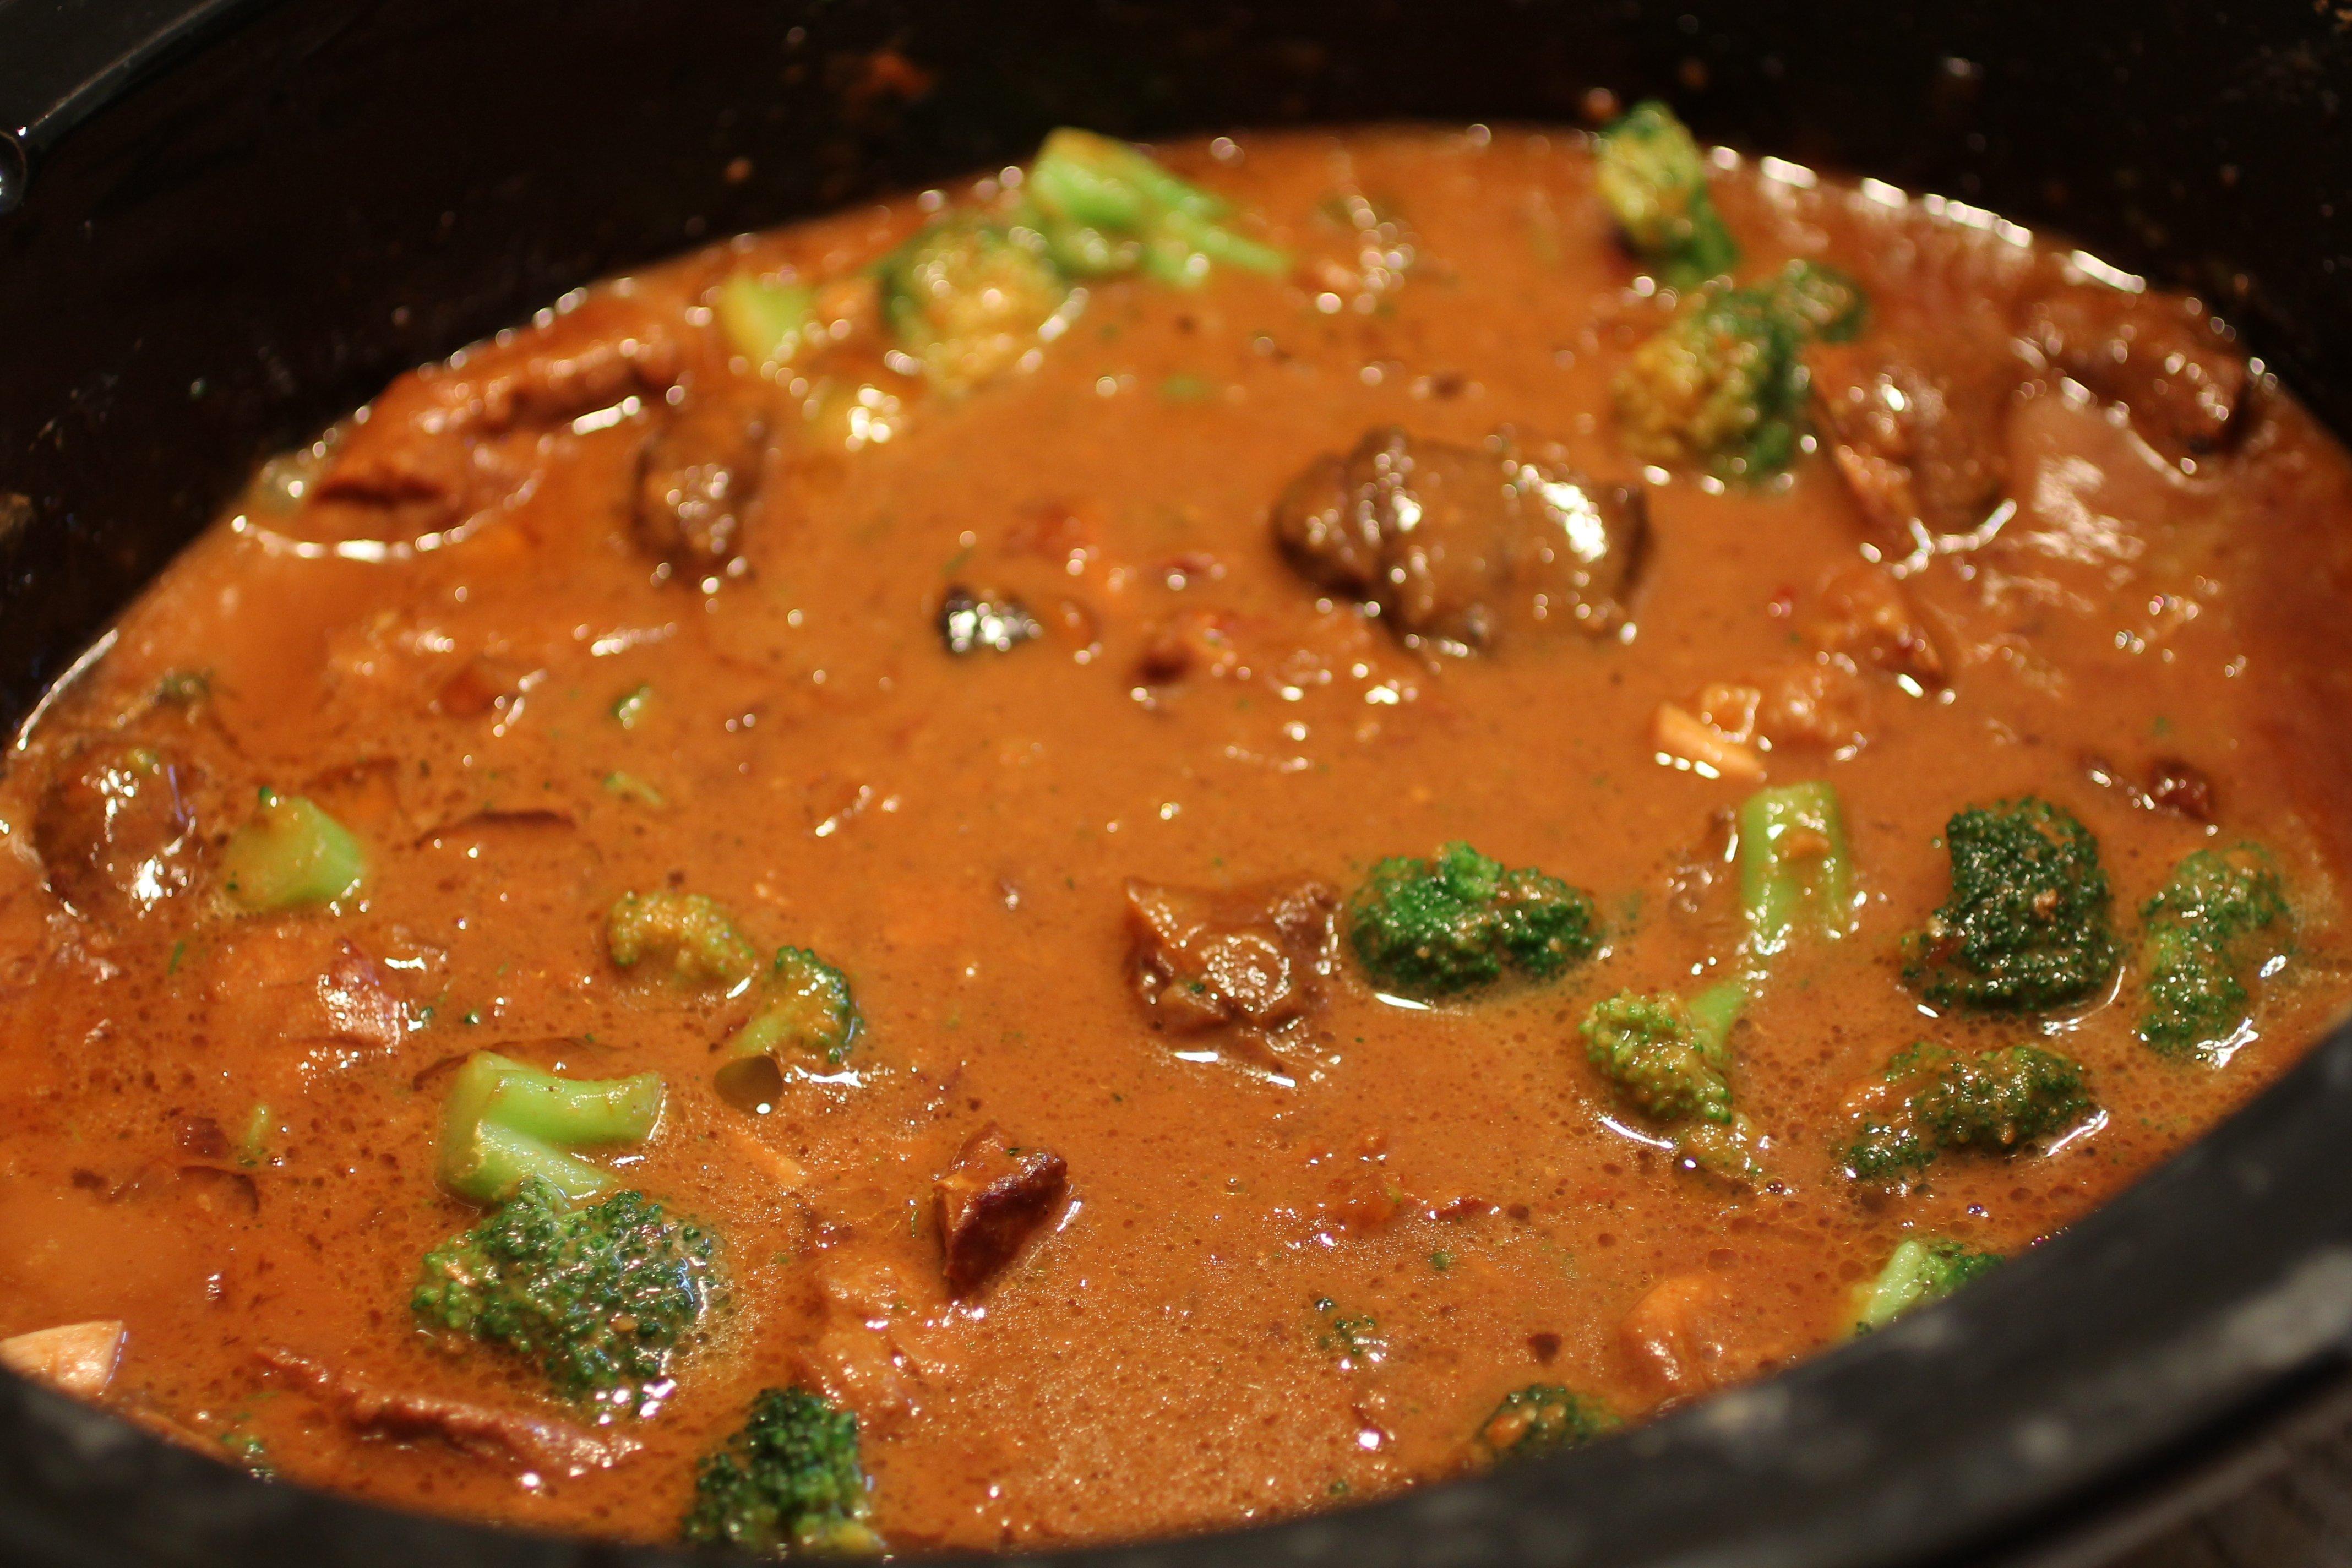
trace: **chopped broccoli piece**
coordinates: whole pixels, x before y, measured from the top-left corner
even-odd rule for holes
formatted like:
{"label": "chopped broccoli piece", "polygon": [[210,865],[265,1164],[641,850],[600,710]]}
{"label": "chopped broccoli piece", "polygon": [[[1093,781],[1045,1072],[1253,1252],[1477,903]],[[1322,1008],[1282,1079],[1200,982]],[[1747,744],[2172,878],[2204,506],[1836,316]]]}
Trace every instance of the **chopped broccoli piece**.
{"label": "chopped broccoli piece", "polygon": [[753,1109],[774,1104],[782,1089],[779,1058],[789,1054],[815,1058],[833,1067],[845,1061],[862,1020],[845,975],[811,951],[786,947],[776,953],[757,1012],[725,1043],[716,1080],[720,1095],[738,1106]]}
{"label": "chopped broccoli piece", "polygon": [[770,1558],[879,1554],[885,1543],[870,1523],[869,1483],[860,1462],[857,1416],[813,1393],[796,1388],[764,1390],[754,1398],[745,1426],[719,1451],[704,1458],[698,1476],[695,1500],[683,1523],[683,1538],[691,1544],[728,1545]]}
{"label": "chopped broccoli piece", "polygon": [[1641,1113],[1675,1129],[1681,1155],[1701,1169],[1728,1180],[1749,1181],[1760,1171],[1748,1149],[1753,1136],[1745,1117],[1737,1112],[1729,1077],[1734,1062],[1726,1039],[1749,998],[1745,981],[1729,981],[1709,988],[1687,1002],[1670,994],[1622,992],[1595,1005],[1580,1027],[1591,1062]]}
{"label": "chopped broccoli piece", "polygon": [[2282,880],[2266,850],[2250,842],[2223,849],[2201,848],[2182,858],[2165,887],[2142,906],[2143,1014],[2137,1031],[2143,1041],[2167,1056],[2188,1057],[2228,1043],[2250,1019],[2249,979],[2284,952],[2289,913]]}
{"label": "chopped broccoli piece", "polygon": [[642,894],[625,891],[612,906],[607,918],[607,948],[615,965],[630,970],[649,959],[666,965],[676,981],[691,985],[720,984],[730,989],[750,983],[760,971],[759,954],[721,906],[702,895],[662,891]]}
{"label": "chopped broccoli piece", "polygon": [[637,775],[622,770],[606,773],[601,782],[604,790],[617,798],[653,809],[660,809],[666,805],[666,798],[656,785]]}
{"label": "chopped broccoli piece", "polygon": [[612,1188],[615,1182],[609,1171],[575,1156],[571,1151],[589,1146],[643,1142],[657,1125],[665,1097],[665,1081],[656,1072],[608,1080],[571,1080],[487,1051],[469,1058],[454,1077],[442,1112],[438,1173],[443,1185],[456,1194],[483,1203],[503,1202],[529,1180],[543,1181],[574,1202]]}
{"label": "chopped broccoli piece", "polygon": [[1708,195],[1706,156],[1685,128],[1664,103],[1650,100],[1639,104],[1601,133],[1597,146],[1596,186],[1633,250],[1671,287],[1684,289],[1732,271],[1741,254]]}
{"label": "chopped broccoli piece", "polygon": [[1377,863],[1348,907],[1349,935],[1354,950],[1373,982],[1402,994],[1426,997],[1461,992],[1495,982],[1508,969],[1537,981],[1548,981],[1591,954],[1600,941],[1600,925],[1591,899],[1578,889],[1531,868],[1508,870],[1464,842],[1443,847],[1432,859],[1391,857]]}
{"label": "chopped broccoli piece", "polygon": [[730,275],[720,284],[714,297],[715,314],[730,346],[756,368],[767,370],[790,364],[808,340],[814,320],[814,292],[810,289],[740,272]]}
{"label": "chopped broccoli piece", "polygon": [[650,683],[643,683],[618,698],[612,703],[609,710],[614,721],[625,731],[634,731],[646,718],[654,700],[654,689]]}
{"label": "chopped broccoli piece", "polygon": [[1796,262],[1770,284],[1747,289],[1713,287],[1696,293],[1667,326],[1637,347],[1612,386],[1622,445],[1636,458],[1664,466],[1703,468],[1724,479],[1759,481],[1785,469],[1800,452],[1806,433],[1811,376],[1801,352],[1812,338],[1841,342],[1859,330],[1864,311],[1860,289],[1843,275],[1813,263]]}
{"label": "chopped broccoli piece", "polygon": [[1784,951],[1802,926],[1832,941],[1846,935],[1853,913],[1851,857],[1840,798],[1832,786],[1815,781],[1762,789],[1747,798],[1738,813],[1738,859],[1750,960],[1759,963]]}
{"label": "chopped broccoli piece", "polygon": [[368,872],[367,852],[354,836],[306,796],[283,796],[266,787],[260,791],[257,816],[231,835],[220,853],[228,899],[248,914],[335,904],[359,890]]}
{"label": "chopped broccoli piece", "polygon": [[1180,179],[1129,144],[1087,132],[1065,128],[1049,134],[1028,173],[1025,187],[1050,255],[1063,270],[1076,278],[1117,275],[1139,269],[1160,280],[1186,288],[1200,285],[1219,262],[1264,274],[1278,274],[1288,267],[1288,258],[1276,248],[1245,238],[1219,221],[1230,212],[1224,201]]}
{"label": "chopped broccoli piece", "polygon": [[2032,796],[1963,809],[1948,819],[1945,837],[1951,862],[1951,897],[1906,944],[1905,979],[1935,1005],[2015,1011],[2042,1010],[2086,999],[2105,985],[2116,969],[2120,950],[2111,929],[2109,885],[2094,836],[2066,811]]}
{"label": "chopped broccoli piece", "polygon": [[946,392],[963,393],[1010,369],[1042,341],[1067,298],[1067,287],[1034,229],[961,215],[941,218],[917,235],[880,264],[886,313],[902,346],[920,362],[927,379]]}
{"label": "chopped broccoli piece", "polygon": [[500,1208],[426,1256],[410,1304],[420,1325],[496,1345],[537,1367],[560,1394],[575,1399],[603,1395],[627,1402],[637,1388],[660,1378],[726,1290],[714,1238],[698,1227],[667,1218],[659,1205],[626,1191],[592,1207],[568,1212],[564,1194],[549,1183],[532,1178]]}
{"label": "chopped broccoli piece", "polygon": [[1967,1058],[1939,1045],[1922,1041],[1891,1059],[1883,1076],[1894,1103],[1864,1114],[1844,1163],[1854,1179],[1876,1183],[1901,1183],[1933,1162],[1941,1151],[1968,1148],[2002,1153],[2074,1126],[2097,1110],[2082,1065],[2061,1054],[2026,1044],[2001,1047]]}
{"label": "chopped broccoli piece", "polygon": [[1883,1327],[1913,1308],[1942,1299],[1997,1267],[2002,1260],[2000,1255],[1973,1248],[1958,1241],[1939,1237],[1905,1239],[1892,1253],[1877,1278],[1860,1291],[1855,1331],[1863,1333]]}
{"label": "chopped broccoli piece", "polygon": [[1604,1401],[1557,1385],[1536,1383],[1507,1394],[1479,1428],[1475,1444],[1487,1458],[1521,1458],[1576,1447],[1617,1429],[1621,1421]]}

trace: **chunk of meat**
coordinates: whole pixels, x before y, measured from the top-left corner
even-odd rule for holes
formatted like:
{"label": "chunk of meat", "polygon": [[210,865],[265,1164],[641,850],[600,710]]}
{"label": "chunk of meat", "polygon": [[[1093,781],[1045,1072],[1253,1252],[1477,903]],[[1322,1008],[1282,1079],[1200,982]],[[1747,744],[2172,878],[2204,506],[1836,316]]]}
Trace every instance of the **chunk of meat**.
{"label": "chunk of meat", "polygon": [[1312,583],[1373,605],[1398,637],[1472,650],[1490,644],[1512,623],[1570,625],[1598,636],[1620,626],[1647,548],[1646,501],[1638,489],[1587,481],[1549,455],[1506,454],[1414,437],[1392,426],[1372,429],[1346,458],[1320,458],[1287,487],[1272,510],[1272,531],[1288,561]]}
{"label": "chunk of meat", "polygon": [[2061,290],[2035,305],[2028,320],[2027,337],[2052,365],[2106,402],[2123,405],[2144,439],[2175,460],[2224,448],[2236,439],[2253,383],[2250,365],[2231,336],[2197,300],[2084,285]]}
{"label": "chunk of meat", "polygon": [[125,1325],[119,1320],[97,1320],[29,1331],[0,1340],[0,1365],[21,1376],[46,1383],[66,1393],[86,1398],[102,1394],[113,1377],[125,1337]]}
{"label": "chunk of meat", "polygon": [[50,889],[79,913],[97,917],[144,915],[192,884],[201,868],[204,847],[197,835],[194,798],[202,775],[192,762],[171,747],[122,739],[106,739],[87,743],[69,752],[41,794],[33,821],[33,840]]}
{"label": "chunk of meat", "polygon": [[[953,1381],[952,1344],[937,1331],[942,1318],[926,1315],[945,1303],[937,1285],[852,1247],[822,1261],[816,1273],[822,1313],[818,1336],[795,1353],[797,1376],[837,1403],[856,1410],[863,1426],[877,1432],[895,1429],[919,1413],[929,1389]],[[847,1239],[845,1232],[835,1241],[820,1240],[821,1247]]]}
{"label": "chunk of meat", "polygon": [[1910,680],[1922,689],[1940,689],[1946,682],[1946,663],[1933,636],[1899,580],[1881,567],[1858,561],[1840,569],[1824,584],[1817,604],[1800,621],[1799,633],[1813,648]]}
{"label": "chunk of meat", "polygon": [[1314,879],[1226,892],[1181,889],[1130,879],[1127,884],[1132,984],[1159,1027],[1186,1034],[1234,1026],[1269,1036],[1298,1022],[1321,1004],[1321,982],[1331,973],[1336,955],[1337,891]]}
{"label": "chunk of meat", "polygon": [[406,1007],[374,959],[344,938],[306,924],[255,927],[236,932],[211,956],[205,993],[211,1028],[223,1038],[269,1040],[297,1054],[312,1068],[332,1070],[388,1053],[405,1038],[409,1021]]}
{"label": "chunk of meat", "polygon": [[1760,1321],[1761,1315],[1721,1276],[1706,1271],[1667,1277],[1647,1292],[1620,1322],[1620,1339],[1637,1367],[1670,1400],[1688,1399],[1717,1388],[1754,1379],[1790,1358],[1787,1343]]}
{"label": "chunk of meat", "polygon": [[573,309],[464,351],[446,363],[412,372],[387,389],[349,430],[316,485],[319,498],[395,513],[401,533],[422,533],[450,525],[491,499],[482,489],[493,480],[476,463],[472,442],[516,429],[553,426],[635,396],[659,396],[682,374],[685,322],[677,300],[646,291],[602,290],[589,294]]}
{"label": "chunk of meat", "polygon": [[679,571],[699,576],[722,567],[740,553],[742,532],[758,502],[769,427],[765,397],[756,383],[742,383],[727,389],[694,392],[664,421],[647,442],[641,461],[634,516],[635,537],[650,556]]}
{"label": "chunk of meat", "polygon": [[266,1372],[308,1392],[355,1431],[401,1441],[436,1438],[470,1456],[516,1470],[575,1477],[609,1467],[635,1449],[637,1444],[619,1436],[598,1436],[566,1422],[441,1396],[391,1391],[289,1350],[269,1346],[255,1353]]}
{"label": "chunk of meat", "polygon": [[1969,532],[1983,522],[1999,500],[2008,478],[2003,417],[2019,381],[2018,367],[2008,356],[1950,360],[1874,342],[1817,348],[1810,357],[1816,408],[1830,438],[1835,465],[1867,518],[1874,542],[1896,556],[1906,554],[1935,537]]}
{"label": "chunk of meat", "polygon": [[945,1278],[950,1290],[960,1296],[979,1289],[1004,1268],[1058,1206],[1068,1186],[1066,1164],[1056,1152],[1034,1145],[1013,1146],[992,1121],[974,1133],[934,1185],[935,1215],[943,1244]]}
{"label": "chunk of meat", "polygon": [[2094,783],[2116,792],[2139,809],[2168,812],[2207,826],[2216,821],[2215,790],[2209,775],[2193,764],[2176,757],[2157,757],[2149,763],[2144,779],[2137,779],[2100,757],[2085,758],[2084,770]]}

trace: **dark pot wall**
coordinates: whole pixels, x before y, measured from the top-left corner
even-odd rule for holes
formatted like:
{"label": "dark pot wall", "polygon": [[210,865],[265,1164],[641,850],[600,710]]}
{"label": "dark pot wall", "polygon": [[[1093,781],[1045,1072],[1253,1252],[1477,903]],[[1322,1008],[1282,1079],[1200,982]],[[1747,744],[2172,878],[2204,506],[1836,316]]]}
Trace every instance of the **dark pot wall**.
{"label": "dark pot wall", "polygon": [[[1045,0],[1016,6],[826,0],[0,0],[0,125],[28,125],[34,177],[0,242],[0,719],[12,720],[268,450],[303,437],[408,366],[516,319],[577,282],[701,239],[1025,153],[1045,128],[1068,120],[1134,135],[1313,119],[1573,120],[1588,88],[1669,94],[1707,137],[1947,193],[2073,232],[2109,258],[2212,291],[2307,400],[2352,426],[2352,314],[2335,307],[2352,251],[2352,145],[2339,122],[2352,36],[2322,9],[2286,4],[2231,16],[2195,5],[1704,3],[1244,5]],[[1267,1532],[1135,1551],[1125,1561],[1863,1563],[1940,1561],[2121,1501],[2337,1379],[2352,1313],[2352,1037],[2338,1037],[2260,1104],[2116,1205],[1958,1301],[1825,1360],[1578,1456]],[[626,1554],[401,1520],[241,1478],[20,1384],[0,1379],[0,1559],[43,1564],[621,1562]],[[877,90],[862,60],[887,46],[934,80],[911,102]],[[131,46],[180,11],[208,13],[205,35],[152,58]],[[130,89],[43,111],[97,71]]]}

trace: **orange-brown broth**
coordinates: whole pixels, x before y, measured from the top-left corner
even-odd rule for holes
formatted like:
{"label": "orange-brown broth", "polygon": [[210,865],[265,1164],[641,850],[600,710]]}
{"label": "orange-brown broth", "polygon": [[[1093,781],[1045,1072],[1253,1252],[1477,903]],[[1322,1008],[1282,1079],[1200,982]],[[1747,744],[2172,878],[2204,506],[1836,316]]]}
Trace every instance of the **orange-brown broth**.
{"label": "orange-brown broth", "polygon": [[[2352,506],[2342,453],[2283,396],[2246,449],[2185,479],[2055,387],[2036,401],[2053,453],[2105,476],[2090,508],[2024,510],[1995,543],[1912,579],[1955,668],[1948,700],[1878,684],[1852,757],[1771,757],[1773,778],[1828,777],[1844,796],[1865,899],[1855,937],[1777,974],[1742,1032],[1740,1089],[1775,1181],[1743,1196],[1629,1139],[1574,1030],[1587,1005],[1621,986],[1685,985],[1735,930],[1726,887],[1678,913],[1668,883],[1743,788],[1659,764],[1649,736],[1654,709],[1786,654],[1790,614],[1865,537],[1840,479],[1817,457],[1763,491],[1654,482],[1654,546],[1630,638],[1524,637],[1485,656],[1425,661],[1296,578],[1268,543],[1267,504],[1302,464],[1381,423],[1467,443],[1507,425],[1559,440],[1590,474],[1638,480],[1607,422],[1608,381],[1652,316],[1594,199],[1580,137],[1405,131],[1250,138],[1232,158],[1172,153],[1302,257],[1352,258],[1332,194],[1368,196],[1406,227],[1412,265],[1378,296],[1225,273],[1198,294],[1111,283],[1034,371],[921,409],[900,434],[814,472],[745,539],[747,570],[711,591],[655,579],[625,519],[643,416],[509,442],[538,481],[447,549],[374,562],[291,550],[306,518],[245,504],[131,608],[106,658],[56,705],[11,773],[6,820],[18,845],[44,760],[179,668],[214,672],[205,756],[227,784],[307,789],[368,840],[376,870],[355,911],[234,923],[197,901],[111,930],[62,914],[27,855],[1,857],[0,1331],[116,1316],[130,1329],[111,1401],[208,1439],[250,1434],[285,1477],[441,1511],[649,1539],[673,1534],[698,1455],[736,1426],[754,1389],[806,1377],[861,1410],[881,1528],[901,1548],[1121,1537],[1286,1514],[1452,1472],[1500,1394],[1540,1378],[1648,1411],[1667,1393],[1619,1334],[1620,1319],[1659,1280],[1696,1271],[1728,1284],[1753,1361],[1768,1366],[1841,1336],[1856,1287],[1914,1229],[2011,1252],[2063,1227],[2280,1073],[2346,999],[2334,902],[2343,795],[2311,710],[2340,632],[2262,606],[2316,600],[2304,561],[2340,556]],[[1912,1038],[2005,1044],[2031,1026],[1925,1017],[1890,952],[1945,892],[1938,831],[1958,805],[2031,790],[2065,804],[2099,835],[2124,920],[2207,831],[2093,785],[2084,758],[2134,766],[2184,755],[2219,781],[2221,830],[2270,843],[2297,898],[2301,982],[2266,994],[2260,1038],[2215,1072],[2153,1058],[2113,1004],[2058,1027],[2092,1072],[2107,1120],[2048,1159],[1948,1158],[1923,1194],[1860,1198],[1833,1168],[1843,1096]],[[626,1179],[725,1235],[736,1303],[612,1469],[526,1479],[438,1445],[359,1437],[253,1361],[281,1346],[393,1386],[535,1408],[541,1396],[487,1355],[456,1358],[412,1330],[405,1303],[420,1254],[470,1220],[432,1179],[440,1064],[488,1047],[575,1074],[664,1071],[670,1110]],[[1593,889],[1611,925],[1606,954],[1557,985],[1415,1012],[1341,978],[1292,1082],[1172,1054],[1127,985],[1124,879],[1225,887],[1309,874],[1349,887],[1372,859],[1458,838]],[[751,1118],[707,1088],[721,1014],[629,981],[603,958],[601,915],[619,891],[665,884],[719,899],[761,943],[812,946],[850,974],[868,1025],[848,1072]],[[959,1307],[940,1284],[929,1183],[985,1120],[1065,1156],[1073,1201],[991,1291]],[[1874,282],[1888,240],[1949,222],[1736,170],[1717,195],[1758,263],[1822,252]],[[289,1041],[270,978],[309,974],[328,927],[384,966],[419,1026],[367,1053]],[[819,271],[868,260],[919,220],[906,202],[685,258],[646,275],[648,297],[689,299],[746,257]],[[961,662],[940,651],[931,618],[951,579],[1082,605],[1095,630]],[[1136,658],[1157,623],[1193,606],[1230,616],[1244,668],[1139,694]],[[260,1100],[283,1128],[249,1186],[175,1181],[189,1118],[238,1127]],[[478,653],[536,673],[519,704],[468,718],[434,711],[434,693]],[[1381,1358],[1345,1365],[1324,1343],[1322,1300],[1378,1320]],[[624,732],[607,709],[640,683],[656,693],[646,722]],[[659,809],[603,790],[614,769],[655,784]],[[2124,564],[2081,546],[2086,532],[2145,547]],[[1403,1197],[1383,1223],[1349,1205],[1368,1191]]]}

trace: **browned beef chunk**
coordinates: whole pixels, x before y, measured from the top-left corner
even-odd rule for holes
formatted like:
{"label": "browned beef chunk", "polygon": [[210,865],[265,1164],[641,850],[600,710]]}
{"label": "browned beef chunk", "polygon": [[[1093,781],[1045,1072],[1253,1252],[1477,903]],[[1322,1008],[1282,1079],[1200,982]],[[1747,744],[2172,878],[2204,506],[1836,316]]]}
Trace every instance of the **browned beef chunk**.
{"label": "browned beef chunk", "polygon": [[636,538],[650,554],[681,571],[698,575],[721,567],[740,552],[741,532],[757,500],[768,435],[764,400],[751,383],[742,388],[699,393],[688,396],[648,441],[642,461],[635,513]]}
{"label": "browned beef chunk", "polygon": [[2031,314],[2027,336],[2053,365],[2106,402],[2124,404],[2142,437],[2175,460],[2222,448],[2234,440],[2252,381],[2248,362],[2226,331],[2194,300],[2085,285],[2064,289],[2038,303]]}
{"label": "browned beef chunk", "polygon": [[1233,1026],[1270,1034],[1295,1023],[1320,1005],[1320,983],[1331,973],[1336,949],[1337,892],[1312,879],[1234,892],[1216,892],[1167,887],[1130,879],[1127,884],[1132,983],[1159,1027],[1187,1033]]}
{"label": "browned beef chunk", "polygon": [[1884,568],[1857,561],[1833,574],[1822,586],[1817,605],[1802,618],[1799,629],[1805,641],[1820,651],[1850,658],[1857,665],[1910,679],[1924,689],[1940,688],[1946,680],[1946,664],[1934,637],[1900,580]]}
{"label": "browned beef chunk", "polygon": [[1599,635],[1621,624],[1648,536],[1645,502],[1636,489],[1593,484],[1546,455],[1507,454],[1414,437],[1393,426],[1372,429],[1345,458],[1320,458],[1291,484],[1275,504],[1271,523],[1276,542],[1294,566],[1317,585],[1374,605],[1393,632],[1407,642],[1433,640],[1460,648],[1485,647],[1514,622],[1563,624]]}
{"label": "browned beef chunk", "polygon": [[201,776],[192,762],[169,746],[121,739],[90,741],[68,755],[40,796],[33,826],[34,842],[51,889],[73,909],[86,915],[142,915],[189,885],[200,867],[201,852],[193,798]]}
{"label": "browned beef chunk", "polygon": [[949,1288],[959,1296],[979,1288],[1004,1268],[1058,1205],[1067,1187],[1067,1168],[1059,1154],[1034,1145],[1013,1146],[993,1122],[975,1132],[935,1184],[935,1213],[944,1248],[944,1272]]}
{"label": "browned beef chunk", "polygon": [[1871,523],[1874,541],[1894,556],[1907,554],[1927,536],[1958,534],[1978,527],[1998,503],[2007,477],[2003,421],[2018,381],[2018,367],[2006,353],[1958,355],[1918,352],[1874,338],[1862,345],[1817,348],[1810,357],[1816,405],[1838,468]]}
{"label": "browned beef chunk", "polygon": [[255,1352],[264,1370],[308,1392],[355,1431],[402,1441],[437,1437],[466,1454],[514,1469],[574,1477],[612,1465],[636,1447],[625,1438],[602,1438],[569,1423],[541,1415],[501,1410],[446,1397],[384,1390],[316,1360],[285,1349],[271,1347]]}

